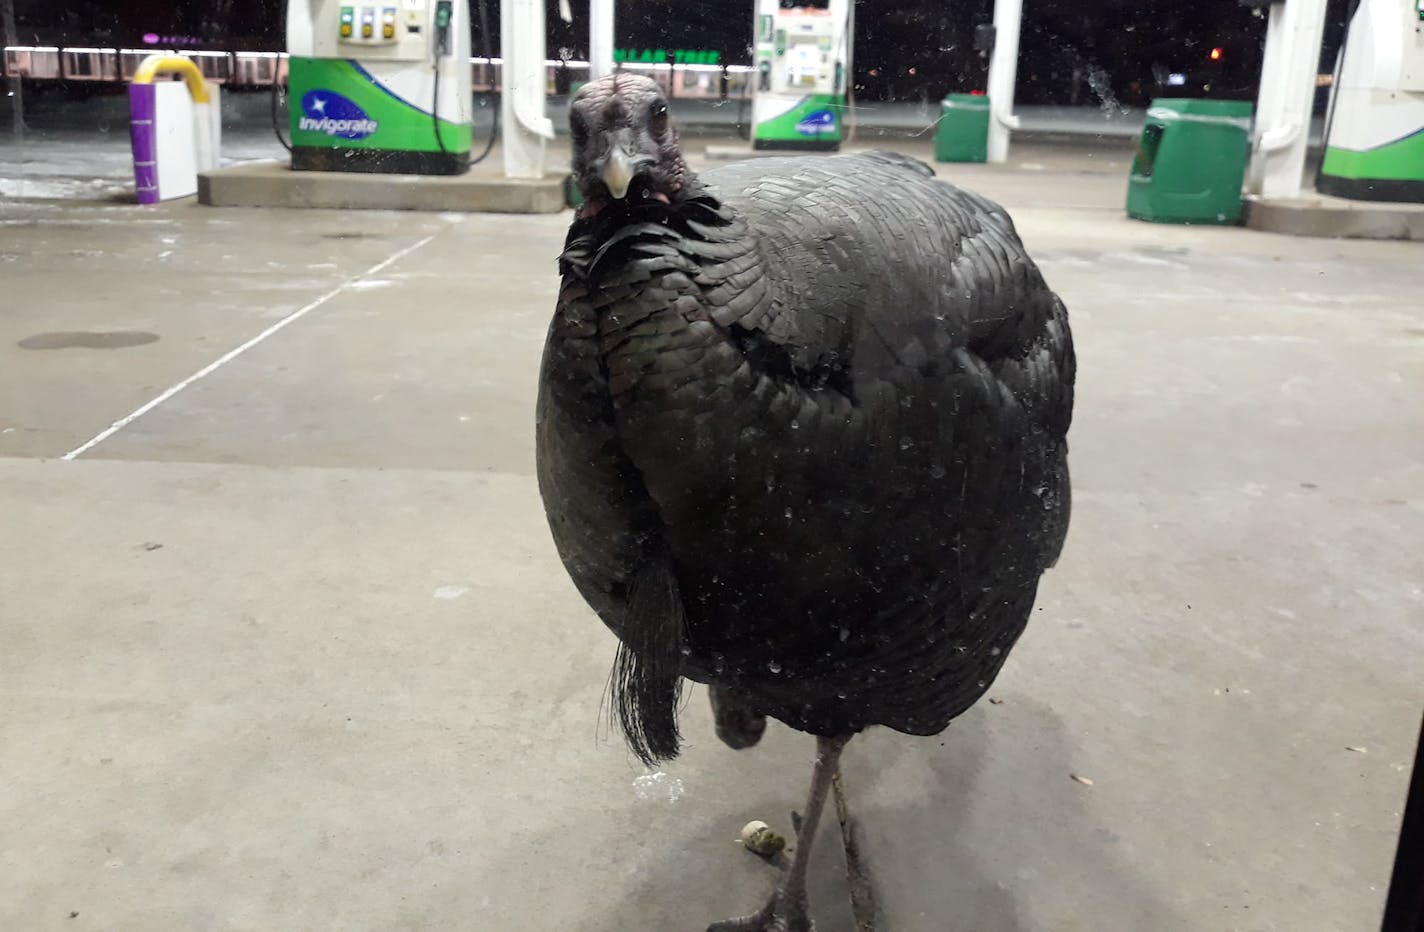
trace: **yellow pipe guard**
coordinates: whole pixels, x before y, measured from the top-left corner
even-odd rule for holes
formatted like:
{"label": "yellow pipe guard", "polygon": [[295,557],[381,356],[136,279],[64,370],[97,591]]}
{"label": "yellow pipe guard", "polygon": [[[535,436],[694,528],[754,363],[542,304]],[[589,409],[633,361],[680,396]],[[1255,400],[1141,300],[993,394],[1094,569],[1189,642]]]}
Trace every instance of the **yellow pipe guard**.
{"label": "yellow pipe guard", "polygon": [[190,95],[195,103],[209,103],[209,98],[204,79],[198,67],[189,59],[179,56],[169,56],[156,54],[149,56],[141,63],[132,80],[133,83],[152,83],[156,76],[161,73],[181,75],[187,85]]}

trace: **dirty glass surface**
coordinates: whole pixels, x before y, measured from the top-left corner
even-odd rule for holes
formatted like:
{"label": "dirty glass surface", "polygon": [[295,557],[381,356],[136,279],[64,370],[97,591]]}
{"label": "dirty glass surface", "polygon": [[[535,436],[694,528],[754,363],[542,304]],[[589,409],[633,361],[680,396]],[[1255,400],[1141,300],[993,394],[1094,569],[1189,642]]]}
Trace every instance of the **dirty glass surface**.
{"label": "dirty glass surface", "polygon": [[0,929],[711,930],[1405,930],[1418,923],[1424,637],[1421,251],[1424,16],[1410,0],[1146,3],[583,0],[0,3],[0,908]]}

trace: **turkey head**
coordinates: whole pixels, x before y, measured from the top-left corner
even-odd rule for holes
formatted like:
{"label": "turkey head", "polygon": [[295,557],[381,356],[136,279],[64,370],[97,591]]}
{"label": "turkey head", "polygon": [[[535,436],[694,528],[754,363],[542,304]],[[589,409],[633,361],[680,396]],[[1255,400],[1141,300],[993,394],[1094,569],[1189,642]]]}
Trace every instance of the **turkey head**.
{"label": "turkey head", "polygon": [[669,122],[667,101],[653,79],[638,75],[615,73],[584,85],[574,98],[570,110],[574,176],[584,200],[583,216],[591,217],[615,201],[632,205],[654,201],[670,205],[686,187],[687,169],[677,134]]}

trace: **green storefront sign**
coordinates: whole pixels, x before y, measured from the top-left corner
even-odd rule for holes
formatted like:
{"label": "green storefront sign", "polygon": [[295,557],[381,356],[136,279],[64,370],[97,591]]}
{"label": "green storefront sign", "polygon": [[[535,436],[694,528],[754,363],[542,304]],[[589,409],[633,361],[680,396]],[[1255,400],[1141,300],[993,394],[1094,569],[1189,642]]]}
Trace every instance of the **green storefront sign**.
{"label": "green storefront sign", "polygon": [[621,63],[663,63],[716,65],[720,64],[720,55],[719,51],[678,49],[674,50],[656,49],[614,49],[614,61]]}

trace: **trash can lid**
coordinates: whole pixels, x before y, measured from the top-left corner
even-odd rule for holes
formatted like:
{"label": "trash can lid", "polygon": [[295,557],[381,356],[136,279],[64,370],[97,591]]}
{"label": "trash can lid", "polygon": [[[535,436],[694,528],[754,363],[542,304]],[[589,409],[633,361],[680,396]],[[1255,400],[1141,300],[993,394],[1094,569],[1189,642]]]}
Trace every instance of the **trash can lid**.
{"label": "trash can lid", "polygon": [[1151,100],[1150,110],[1162,110],[1174,113],[1209,117],[1250,118],[1252,114],[1252,103],[1248,101],[1183,98],[1160,98]]}
{"label": "trash can lid", "polygon": [[989,97],[983,94],[957,93],[949,93],[941,101],[942,106],[946,108],[963,109],[989,109]]}

